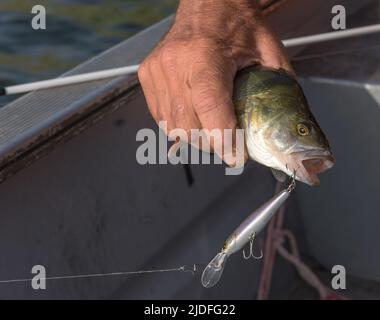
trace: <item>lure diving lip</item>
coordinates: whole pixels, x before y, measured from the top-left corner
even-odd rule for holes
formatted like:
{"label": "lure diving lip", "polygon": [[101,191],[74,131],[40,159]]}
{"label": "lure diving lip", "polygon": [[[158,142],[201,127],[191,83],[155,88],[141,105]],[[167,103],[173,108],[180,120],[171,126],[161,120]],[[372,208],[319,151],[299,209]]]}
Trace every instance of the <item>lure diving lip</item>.
{"label": "lure diving lip", "polygon": [[213,287],[219,281],[221,277],[227,260],[230,255],[242,249],[248,242],[253,240],[257,234],[263,230],[273,216],[287,199],[295,187],[295,180],[293,176],[292,181],[288,187],[274,196],[251,214],[244,220],[226,240],[222,249],[210,262],[203,271],[201,280],[202,284],[205,288]]}

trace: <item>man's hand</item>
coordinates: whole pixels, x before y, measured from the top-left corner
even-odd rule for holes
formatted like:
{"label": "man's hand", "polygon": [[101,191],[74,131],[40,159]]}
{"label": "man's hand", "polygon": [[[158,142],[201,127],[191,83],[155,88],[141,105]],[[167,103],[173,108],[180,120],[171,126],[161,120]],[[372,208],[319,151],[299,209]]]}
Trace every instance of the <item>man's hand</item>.
{"label": "man's hand", "polygon": [[[168,131],[177,128],[185,129],[189,134],[191,129],[237,129],[237,121],[232,101],[233,81],[237,71],[248,66],[256,64],[276,68],[283,68],[293,73],[285,51],[281,43],[269,28],[254,0],[181,0],[173,26],[164,38],[142,64],[139,70],[138,74],[151,114],[157,122],[166,120],[168,125]],[[228,165],[235,165],[234,158],[226,154],[219,154]],[[233,141],[232,150],[236,151]],[[213,142],[223,144],[223,141]],[[231,146],[225,149],[231,150]]]}

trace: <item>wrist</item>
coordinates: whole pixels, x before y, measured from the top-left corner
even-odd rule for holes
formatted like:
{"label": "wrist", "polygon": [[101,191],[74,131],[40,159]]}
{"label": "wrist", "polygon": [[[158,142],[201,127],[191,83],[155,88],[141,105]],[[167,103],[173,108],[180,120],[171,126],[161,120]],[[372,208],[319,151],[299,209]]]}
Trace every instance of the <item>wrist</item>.
{"label": "wrist", "polygon": [[206,15],[206,13],[211,20],[214,15],[218,15],[223,12],[237,13],[243,16],[249,16],[254,17],[261,14],[261,10],[256,0],[180,0],[176,16],[181,18],[186,17],[190,17],[195,14],[199,14]]}
{"label": "wrist", "polygon": [[260,11],[260,7],[257,0],[179,0],[179,7],[197,7],[197,8],[201,7],[205,8],[211,6],[238,6],[242,8],[247,8],[256,10]]}
{"label": "wrist", "polygon": [[259,7],[255,0],[181,0],[178,8],[174,25],[171,31],[171,36],[182,35],[186,35],[187,38],[191,37],[195,37],[221,39],[231,37],[231,33],[236,32],[250,33],[261,28],[265,24]]}

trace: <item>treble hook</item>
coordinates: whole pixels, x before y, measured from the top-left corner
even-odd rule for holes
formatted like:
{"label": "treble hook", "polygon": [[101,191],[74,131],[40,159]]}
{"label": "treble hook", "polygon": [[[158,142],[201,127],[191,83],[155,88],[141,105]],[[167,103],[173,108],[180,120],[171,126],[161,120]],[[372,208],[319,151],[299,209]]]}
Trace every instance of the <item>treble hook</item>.
{"label": "treble hook", "polygon": [[288,187],[287,186],[287,191],[290,193],[291,192],[295,189],[296,185],[296,181],[295,179],[296,175],[296,171],[294,171],[294,173],[291,178],[291,181]]}
{"label": "treble hook", "polygon": [[255,238],[255,234],[252,234],[250,238],[250,250],[248,257],[245,253],[245,251],[243,248],[243,257],[246,261],[247,260],[251,258],[255,258],[253,259],[259,260],[263,258],[263,254],[262,249],[260,256],[255,256],[253,252],[253,243]]}

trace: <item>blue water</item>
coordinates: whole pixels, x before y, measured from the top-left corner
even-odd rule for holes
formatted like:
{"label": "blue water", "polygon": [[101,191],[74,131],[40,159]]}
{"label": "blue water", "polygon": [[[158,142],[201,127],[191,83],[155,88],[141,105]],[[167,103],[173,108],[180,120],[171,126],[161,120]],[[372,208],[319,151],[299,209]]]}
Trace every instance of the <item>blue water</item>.
{"label": "blue water", "polygon": [[[28,0],[0,0],[0,86],[15,84],[45,79],[57,76],[86,60],[125,39],[174,12],[177,4],[177,0],[50,0],[42,0],[35,2]],[[47,30],[35,30],[30,26],[33,16],[30,12],[32,7],[36,3],[44,5],[47,12]],[[1,97],[0,106],[12,99]]]}

